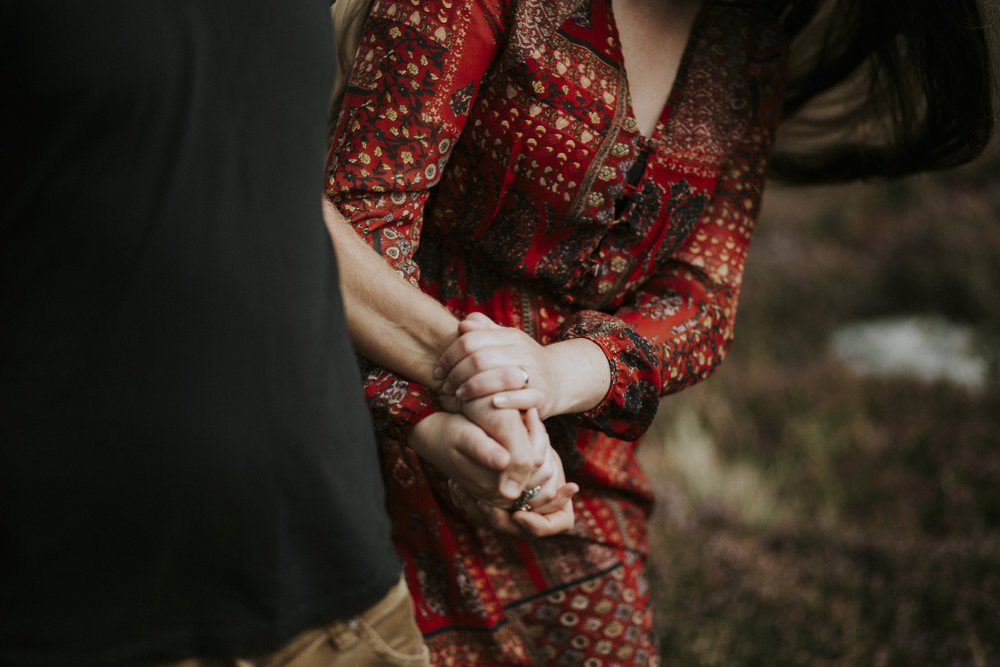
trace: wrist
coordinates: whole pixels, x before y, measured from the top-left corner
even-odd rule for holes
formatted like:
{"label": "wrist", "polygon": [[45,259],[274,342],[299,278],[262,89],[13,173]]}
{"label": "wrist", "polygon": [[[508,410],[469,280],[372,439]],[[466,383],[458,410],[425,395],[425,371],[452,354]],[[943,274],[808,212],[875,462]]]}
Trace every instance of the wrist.
{"label": "wrist", "polygon": [[[414,405],[407,412],[404,418],[399,421],[397,428],[397,435],[406,442],[410,444],[414,437],[414,431],[422,424],[429,419],[431,419],[429,424],[423,426],[420,430],[425,431],[430,424],[433,424],[438,415],[442,410],[428,395],[427,400],[422,400],[419,405]],[[425,389],[421,387],[420,389],[422,393],[427,393]]]}
{"label": "wrist", "polygon": [[553,374],[556,391],[548,398],[551,405],[543,417],[561,414],[576,414],[589,411],[601,403],[605,398],[611,386],[611,375],[606,355],[600,345],[586,338],[577,338],[550,344],[545,348]]}
{"label": "wrist", "polygon": [[[444,378],[437,379],[434,375],[434,371],[445,352],[459,337],[458,320],[445,310],[442,305],[442,313],[437,317],[429,317],[425,320],[431,324],[423,329],[418,336],[421,342],[424,353],[421,362],[422,372],[421,383],[428,387],[437,395],[439,400],[444,396],[441,392],[441,388],[444,382]],[[449,406],[444,406],[447,411],[454,412],[460,411]]]}
{"label": "wrist", "polygon": [[441,413],[436,411],[425,414],[418,420],[409,425],[405,441],[407,446],[423,459],[431,459],[429,448],[439,439],[435,433],[436,424],[442,417]]}

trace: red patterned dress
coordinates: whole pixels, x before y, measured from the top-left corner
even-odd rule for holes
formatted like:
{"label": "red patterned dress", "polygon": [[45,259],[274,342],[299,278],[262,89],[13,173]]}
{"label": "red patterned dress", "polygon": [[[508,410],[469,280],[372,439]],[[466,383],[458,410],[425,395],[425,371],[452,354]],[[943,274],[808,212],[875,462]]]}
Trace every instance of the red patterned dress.
{"label": "red patterned dress", "polygon": [[729,347],[745,255],[755,225],[767,158],[780,112],[785,40],[761,2],[705,1],[694,26],[671,96],[652,137],[641,136],[633,117],[610,0],[376,0],[361,42],[332,146],[327,195],[391,266],[460,316],[480,310],[502,325],[521,327],[543,344],[583,336],[603,347],[613,381],[605,399],[589,413],[552,418],[545,422],[570,478],[582,487],[574,502],[577,522],[570,534],[529,542],[509,538],[469,525],[449,502],[441,477],[404,444],[410,426],[437,408],[431,392],[377,367],[366,367],[366,389],[381,443],[394,535],[416,603],[417,618],[438,665],[533,664],[629,665],[656,663],[643,565],[647,548],[645,527],[652,500],[648,481],[637,464],[633,449],[655,414],[660,396],[706,378]]}

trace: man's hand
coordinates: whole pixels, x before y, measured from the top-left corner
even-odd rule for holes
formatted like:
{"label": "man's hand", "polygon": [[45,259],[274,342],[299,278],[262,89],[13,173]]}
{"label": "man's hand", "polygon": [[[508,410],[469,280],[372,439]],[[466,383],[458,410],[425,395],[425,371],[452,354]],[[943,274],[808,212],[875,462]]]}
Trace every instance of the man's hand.
{"label": "man's hand", "polygon": [[[456,480],[449,485],[453,501],[474,522],[517,537],[534,538],[557,534],[570,529],[574,523],[574,514],[571,499],[579,490],[578,484],[566,482],[561,460],[550,444],[547,433],[536,409],[530,409],[522,416],[516,412],[518,420],[528,436],[533,454],[542,456],[540,460],[520,487],[517,501],[498,503],[469,490]],[[498,410],[480,400],[473,411],[480,410],[485,418],[496,417],[496,413],[509,413],[509,410]],[[512,507],[520,507],[520,510],[511,511]]]}

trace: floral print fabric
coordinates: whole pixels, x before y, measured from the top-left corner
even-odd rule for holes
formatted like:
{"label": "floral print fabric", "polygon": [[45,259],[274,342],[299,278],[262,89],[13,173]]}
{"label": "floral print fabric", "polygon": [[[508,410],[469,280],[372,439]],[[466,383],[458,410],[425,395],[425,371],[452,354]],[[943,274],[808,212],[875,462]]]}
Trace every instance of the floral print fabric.
{"label": "floral print fabric", "polygon": [[[578,521],[561,559],[539,560],[547,540],[516,544],[520,559],[499,569],[488,546],[505,540],[469,526],[440,492],[442,481],[404,445],[408,428],[437,407],[429,391],[377,367],[365,367],[366,393],[380,434],[397,546],[404,559],[424,633],[456,632],[482,638],[508,624],[498,580],[525,575],[536,595],[607,569],[610,552],[621,563],[645,553],[645,520],[651,500],[648,482],[636,463],[633,448],[655,414],[661,396],[708,377],[729,348],[746,251],[756,222],[766,163],[780,111],[785,45],[776,23],[757,2],[706,1],[698,16],[670,98],[651,137],[640,135],[634,119],[610,0],[375,0],[360,46],[331,149],[327,194],[367,242],[401,274],[459,315],[481,311],[502,325],[519,327],[544,344],[584,336],[606,351],[612,383],[606,398],[587,414],[554,418],[545,422],[570,478],[582,486],[575,503]],[[609,549],[595,562],[587,544]]]}

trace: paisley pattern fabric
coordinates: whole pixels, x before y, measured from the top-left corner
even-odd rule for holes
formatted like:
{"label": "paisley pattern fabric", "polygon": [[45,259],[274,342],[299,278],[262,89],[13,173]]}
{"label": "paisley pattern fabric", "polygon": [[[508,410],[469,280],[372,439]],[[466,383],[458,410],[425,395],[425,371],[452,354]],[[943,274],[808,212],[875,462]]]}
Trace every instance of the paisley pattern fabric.
{"label": "paisley pattern fabric", "polygon": [[[326,192],[363,238],[403,276],[459,315],[481,311],[502,325],[519,327],[544,344],[584,336],[606,352],[612,383],[605,400],[585,414],[548,419],[546,425],[571,479],[583,488],[574,502],[578,520],[571,535],[527,544],[469,526],[450,503],[439,475],[404,445],[411,425],[438,408],[429,390],[368,364],[364,369],[366,391],[381,440],[397,549],[403,557],[421,626],[440,664],[531,664],[541,642],[513,613],[527,600],[541,600],[623,568],[640,581],[651,492],[633,451],[663,396],[709,376],[729,348],[746,251],[756,222],[765,168],[779,116],[785,53],[783,36],[762,2],[706,1],[697,18],[672,93],[652,136],[642,136],[635,124],[610,0],[376,0],[363,35],[331,149]],[[635,648],[633,662],[588,654],[601,664],[642,664],[656,652]],[[643,592],[618,601],[641,612],[646,601]]]}

